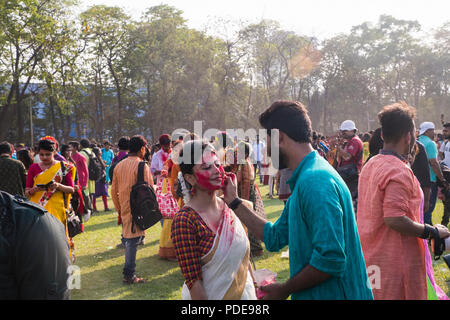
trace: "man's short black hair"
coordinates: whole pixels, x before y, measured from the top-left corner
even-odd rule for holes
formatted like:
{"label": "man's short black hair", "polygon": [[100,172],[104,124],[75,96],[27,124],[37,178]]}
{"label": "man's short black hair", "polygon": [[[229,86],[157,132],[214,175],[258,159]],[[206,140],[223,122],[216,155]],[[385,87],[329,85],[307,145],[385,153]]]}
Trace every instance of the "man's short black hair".
{"label": "man's short black hair", "polygon": [[80,145],[81,144],[77,141],[70,141],[68,144],[72,146],[76,151],[79,151]]}
{"label": "man's short black hair", "polygon": [[412,132],[414,128],[414,120],[416,116],[416,110],[414,107],[408,106],[405,102],[401,102],[390,105],[385,106],[378,114],[378,118],[381,125],[382,131],[383,139],[385,143],[394,143],[398,142],[401,138],[403,136],[409,132]]}
{"label": "man's short black hair", "polygon": [[132,137],[129,142],[129,149],[130,153],[136,153],[140,151],[143,146],[144,148],[147,144],[147,140],[141,135],[136,135]]}
{"label": "man's short black hair", "polygon": [[6,141],[4,141],[0,143],[0,154],[11,154],[12,152],[12,148],[10,143]]}
{"label": "man's short black hair", "polygon": [[124,136],[120,138],[118,142],[118,146],[120,150],[129,150],[129,146],[130,138],[128,136]]}
{"label": "man's short black hair", "polygon": [[450,128],[450,122],[448,122],[444,124],[443,127],[448,128]]}
{"label": "man's short black hair", "polygon": [[81,139],[80,142],[81,147],[85,148],[89,148],[91,144],[89,140],[87,139]]}
{"label": "man's short black hair", "polygon": [[261,126],[268,130],[270,136],[270,129],[277,129],[283,132],[293,140],[300,143],[311,143],[312,131],[312,125],[306,107],[297,101],[291,101],[281,100],[275,102],[265,111],[260,115],[259,120]]}

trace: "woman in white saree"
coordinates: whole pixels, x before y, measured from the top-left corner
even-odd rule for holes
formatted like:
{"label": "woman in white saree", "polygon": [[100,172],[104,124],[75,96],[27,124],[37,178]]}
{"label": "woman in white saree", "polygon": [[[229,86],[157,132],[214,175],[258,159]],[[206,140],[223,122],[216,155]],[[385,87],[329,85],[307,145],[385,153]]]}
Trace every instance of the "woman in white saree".
{"label": "woman in white saree", "polygon": [[[174,219],[172,226],[172,237],[178,261],[185,280],[182,290],[182,298],[186,300],[195,299],[208,300],[243,300],[256,299],[255,287],[251,273],[250,254],[250,246],[246,232],[240,221],[222,199],[216,196],[216,192],[222,188],[225,174],[212,146],[201,141],[187,142],[180,154],[180,167],[184,178],[180,183],[187,186],[190,191],[190,199],[185,199],[186,206],[180,210]],[[193,161],[195,148],[201,157],[197,157],[197,161]]]}

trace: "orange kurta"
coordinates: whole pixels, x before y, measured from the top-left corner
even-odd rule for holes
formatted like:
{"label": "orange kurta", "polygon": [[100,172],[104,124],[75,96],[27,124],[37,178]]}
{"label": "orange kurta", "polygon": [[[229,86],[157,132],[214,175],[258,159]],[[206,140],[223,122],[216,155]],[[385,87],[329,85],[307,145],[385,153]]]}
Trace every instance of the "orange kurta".
{"label": "orange kurta", "polygon": [[[364,256],[368,270],[379,270],[379,284],[372,289],[375,300],[382,300],[427,299],[427,289],[424,245],[423,240],[415,237],[403,235],[386,225],[384,221],[385,217],[398,217],[405,216],[420,224],[420,213],[423,194],[418,181],[409,167],[397,157],[390,155],[377,155],[365,165],[360,175],[358,195],[357,224]],[[378,275],[369,272],[370,277]]]}
{"label": "orange kurta", "polygon": [[[134,234],[131,229],[132,225],[132,220],[130,204],[130,195],[132,187],[137,182],[138,166],[142,160],[136,156],[130,156],[118,163],[114,170],[114,176],[111,191],[111,196],[116,209],[120,214],[122,222],[122,231],[123,237],[129,239],[139,237],[145,235],[145,231],[139,229],[136,225]],[[149,185],[153,186],[153,179],[148,165],[146,165],[144,172],[144,179]]]}

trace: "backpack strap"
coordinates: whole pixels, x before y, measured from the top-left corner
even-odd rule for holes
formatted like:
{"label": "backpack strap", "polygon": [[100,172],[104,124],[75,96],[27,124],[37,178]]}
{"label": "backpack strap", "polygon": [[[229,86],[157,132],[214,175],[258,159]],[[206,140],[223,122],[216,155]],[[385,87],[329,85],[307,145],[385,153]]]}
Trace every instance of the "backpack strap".
{"label": "backpack strap", "polygon": [[139,163],[138,170],[138,178],[137,182],[139,183],[143,183],[145,182],[144,177],[144,172],[146,161],[142,161]]}
{"label": "backpack strap", "polygon": [[[65,174],[66,169],[63,161],[60,161],[61,168],[62,174],[62,180],[61,182],[63,185],[66,177],[66,172]],[[69,209],[68,208],[67,202],[66,195],[63,191],[63,195],[64,205],[65,209]]]}
{"label": "backpack strap", "polygon": [[[141,161],[138,166],[138,175],[137,182],[138,184],[145,183],[144,176],[144,170],[146,162],[147,161]],[[133,219],[132,218],[131,231],[132,233],[136,233],[135,224]]]}

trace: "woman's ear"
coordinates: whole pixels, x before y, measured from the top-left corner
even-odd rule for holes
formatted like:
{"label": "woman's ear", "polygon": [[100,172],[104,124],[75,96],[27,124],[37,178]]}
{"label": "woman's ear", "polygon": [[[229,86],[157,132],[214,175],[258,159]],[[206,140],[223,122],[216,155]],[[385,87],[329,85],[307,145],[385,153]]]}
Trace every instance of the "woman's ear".
{"label": "woman's ear", "polygon": [[183,176],[186,182],[190,184],[192,186],[194,186],[196,184],[196,180],[193,174],[184,174],[184,176]]}

